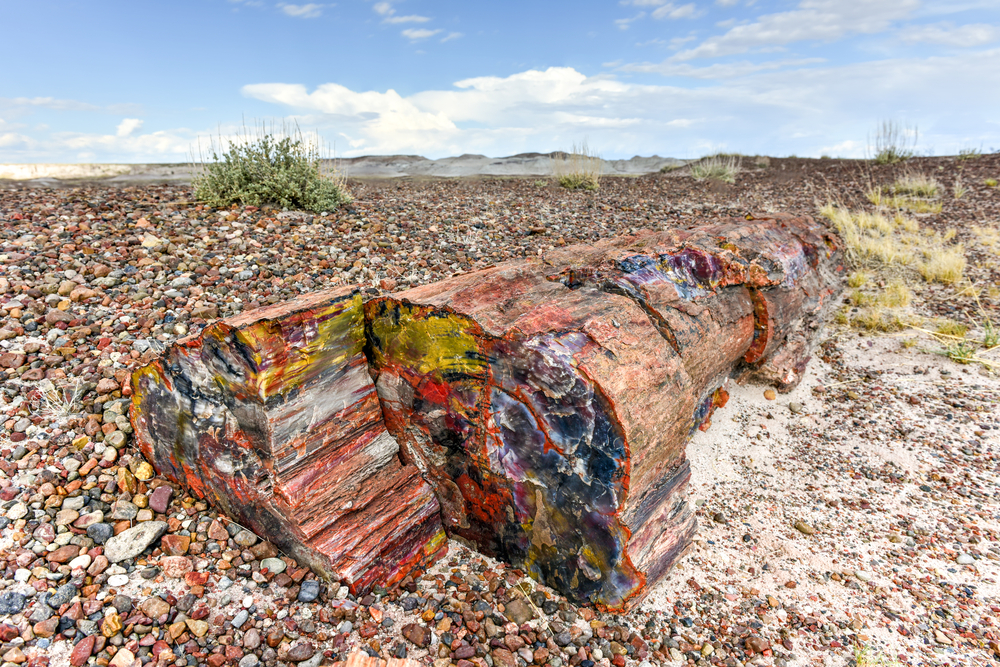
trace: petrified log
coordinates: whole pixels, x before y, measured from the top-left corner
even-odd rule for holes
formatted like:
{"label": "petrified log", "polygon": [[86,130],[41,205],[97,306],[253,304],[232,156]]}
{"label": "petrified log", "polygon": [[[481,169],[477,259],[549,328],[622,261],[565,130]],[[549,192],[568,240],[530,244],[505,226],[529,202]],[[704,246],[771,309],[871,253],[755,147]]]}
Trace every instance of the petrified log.
{"label": "petrified log", "polygon": [[447,548],[434,495],[415,467],[401,464],[396,441],[387,433],[362,349],[365,340],[361,294],[350,288],[338,288],[216,322],[198,336],[177,342],[159,359],[133,373],[132,417],[137,442],[144,456],[165,476],[186,486],[320,574],[347,584],[356,594],[376,585],[390,586],[411,572],[427,566]]}
{"label": "petrified log", "polygon": [[618,611],[633,606],[684,552],[696,528],[685,496],[690,470],[683,451],[694,430],[708,427],[714,409],[726,403],[729,379],[758,378],[788,390],[800,380],[814,331],[830,309],[841,268],[837,241],[807,217],[772,216],[762,219],[734,219],[710,226],[652,232],[549,252],[542,258],[506,264],[367,302],[349,288],[327,292],[213,324],[199,337],[182,341],[133,376],[133,420],[142,452],[168,477],[185,484],[325,576],[337,578],[359,593],[376,583],[391,585],[441,554],[444,529],[491,555],[507,560],[575,600]]}
{"label": "petrified log", "polygon": [[[628,608],[672,565],[689,543],[696,526],[684,494],[690,471],[683,450],[694,429],[707,427],[713,410],[727,401],[726,382],[731,376],[765,372],[780,377],[784,389],[797,383],[807,346],[787,341],[793,328],[821,320],[830,305],[838,258],[834,239],[817,234],[808,219],[774,218],[760,222],[734,221],[705,228],[652,233],[549,253],[541,260],[511,263],[367,302],[368,355],[388,427],[400,443],[402,459],[419,467],[437,492],[446,529],[490,554],[513,563],[575,600],[615,610]],[[766,365],[780,353],[784,364],[775,372]]]}

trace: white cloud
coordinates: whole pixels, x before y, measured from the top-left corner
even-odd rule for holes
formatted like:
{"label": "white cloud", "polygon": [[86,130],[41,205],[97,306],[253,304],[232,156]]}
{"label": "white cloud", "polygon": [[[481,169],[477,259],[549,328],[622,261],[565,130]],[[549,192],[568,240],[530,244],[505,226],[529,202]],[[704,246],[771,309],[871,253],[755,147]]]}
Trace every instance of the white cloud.
{"label": "white cloud", "polygon": [[451,32],[439,41],[443,43],[457,39],[462,37],[464,33],[458,32]]}
{"label": "white cloud", "polygon": [[734,6],[738,4],[738,0],[715,0],[715,4],[725,7],[729,7]]}
{"label": "white cloud", "polygon": [[640,12],[635,15],[629,18],[616,19],[614,22],[620,30],[627,30],[633,22],[637,21],[645,17],[645,12]]}
{"label": "white cloud", "polygon": [[302,5],[279,3],[278,7],[287,15],[292,17],[308,19],[309,18],[319,18],[322,14],[322,4],[311,3]]}
{"label": "white cloud", "polygon": [[680,6],[674,6],[671,2],[655,9],[651,14],[652,18],[659,20],[666,18],[674,19],[687,18],[693,18],[698,15],[694,4],[690,3]]}
{"label": "white cloud", "polygon": [[417,15],[397,16],[396,11],[390,2],[380,2],[373,5],[373,10],[378,14],[384,17],[383,23],[391,24],[414,23],[424,23],[432,20],[428,17]]}
{"label": "white cloud", "polygon": [[[640,7],[649,7],[654,8],[650,15],[653,19],[660,20],[668,18],[672,19],[693,18],[700,15],[694,3],[678,6],[667,0],[627,0],[619,4]],[[616,25],[623,30],[628,29],[631,23],[640,20],[646,16],[646,11],[641,11],[629,18],[615,20]]]}
{"label": "white cloud", "polygon": [[424,23],[432,20],[428,17],[417,15],[408,15],[406,16],[392,16],[385,19],[384,22],[390,24],[415,23]]}
{"label": "white cloud", "polygon": [[711,58],[743,53],[754,50],[774,47],[807,40],[832,41],[854,33],[871,34],[885,31],[896,21],[906,18],[920,6],[919,0],[801,0],[796,10],[760,16],[756,22],[735,27],[722,35],[711,37],[692,49],[676,54],[675,59]]}
{"label": "white cloud", "polygon": [[143,120],[132,118],[126,118],[117,126],[117,137],[126,137],[130,135],[135,131],[141,128],[143,124]]}
{"label": "white cloud", "polygon": [[899,36],[903,41],[913,43],[927,43],[958,47],[978,47],[1000,40],[1000,26],[985,24],[969,24],[957,27],[950,23],[940,23],[931,25],[917,25],[905,27],[899,32]]}
{"label": "white cloud", "polygon": [[[570,67],[523,71],[506,77],[488,76],[459,80],[450,87],[403,96],[394,91],[355,91],[331,82],[311,90],[301,85],[275,83],[245,86],[246,96],[283,106],[302,127],[318,127],[347,149],[344,156],[382,154],[421,154],[433,158],[472,152],[493,155],[563,149],[584,138],[606,157],[629,156],[635,153],[695,157],[708,147],[723,145],[742,152],[781,155],[857,154],[857,145],[843,142],[862,142],[879,118],[896,117],[920,126],[921,151],[931,146],[942,152],[968,143],[966,127],[986,128],[975,143],[1000,146],[1000,125],[991,122],[992,110],[1000,106],[1000,69],[992,65],[1000,55],[1000,49],[939,58],[918,58],[871,61],[843,66],[817,66],[814,59],[763,64],[743,63],[696,68],[685,63],[673,63],[677,73],[704,79],[706,84],[693,88],[628,83],[606,76],[588,76]],[[967,95],[977,90],[975,104],[956,110],[953,100]]]}
{"label": "white cloud", "polygon": [[10,149],[30,149],[33,144],[31,138],[26,135],[12,132],[0,133],[0,147]]}
{"label": "white cloud", "polygon": [[412,28],[401,31],[401,34],[412,41],[417,41],[431,37],[442,32],[442,29],[418,29]]}

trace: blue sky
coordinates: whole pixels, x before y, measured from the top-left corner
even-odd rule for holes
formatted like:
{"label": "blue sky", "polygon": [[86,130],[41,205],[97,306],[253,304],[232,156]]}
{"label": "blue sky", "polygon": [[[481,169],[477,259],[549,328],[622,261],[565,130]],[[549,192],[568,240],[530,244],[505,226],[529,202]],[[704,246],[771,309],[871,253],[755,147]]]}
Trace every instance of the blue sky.
{"label": "blue sky", "polygon": [[306,131],[316,131],[338,156],[416,154],[434,158],[473,152],[493,156],[564,150],[583,141],[605,158],[653,155],[689,158],[720,150],[776,155],[864,157],[878,122],[889,119],[918,129],[918,152],[953,155],[963,148],[1000,149],[1000,4],[995,0],[610,0],[473,2],[453,0],[348,0],[297,4],[267,0],[177,0],[170,2],[91,0],[0,0],[6,62],[0,75],[0,162],[187,162],[210,137],[231,137],[244,122],[294,120]]}

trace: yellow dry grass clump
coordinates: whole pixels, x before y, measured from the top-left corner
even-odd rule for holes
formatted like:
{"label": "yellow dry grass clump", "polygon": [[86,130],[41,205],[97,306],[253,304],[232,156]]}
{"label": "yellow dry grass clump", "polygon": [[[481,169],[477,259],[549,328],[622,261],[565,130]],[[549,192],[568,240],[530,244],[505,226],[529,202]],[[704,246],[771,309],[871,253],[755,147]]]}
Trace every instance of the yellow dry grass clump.
{"label": "yellow dry grass clump", "polygon": [[947,246],[956,234],[953,229],[942,235],[930,230],[922,230],[917,222],[899,214],[890,217],[882,212],[851,211],[829,204],[821,208],[820,213],[829,219],[845,241],[849,261],[861,266],[882,267],[912,267],[929,282],[938,282],[944,284],[955,284],[961,279],[966,265],[963,245]]}
{"label": "yellow dry grass clump", "polygon": [[556,179],[560,186],[569,189],[579,189],[595,191],[599,188],[602,169],[602,161],[598,154],[590,150],[585,141],[579,146],[574,144],[570,154],[555,158],[553,164]]}

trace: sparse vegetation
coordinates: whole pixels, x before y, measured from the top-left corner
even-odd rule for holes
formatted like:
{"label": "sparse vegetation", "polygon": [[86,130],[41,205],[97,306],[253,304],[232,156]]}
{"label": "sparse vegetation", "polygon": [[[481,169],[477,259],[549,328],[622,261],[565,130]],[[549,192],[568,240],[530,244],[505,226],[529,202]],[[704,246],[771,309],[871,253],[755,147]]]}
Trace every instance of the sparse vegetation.
{"label": "sparse vegetation", "polygon": [[924,260],[917,263],[917,269],[927,282],[938,282],[944,284],[955,284],[961,279],[966,267],[966,261],[962,244],[944,249],[937,249],[932,252],[926,252]]}
{"label": "sparse vegetation", "polygon": [[696,180],[716,180],[732,184],[740,170],[740,158],[734,155],[725,156],[721,154],[705,158],[691,165],[691,176]]}
{"label": "sparse vegetation", "polygon": [[853,271],[848,277],[848,285],[853,288],[857,288],[866,284],[869,278],[868,274],[863,271]]}
{"label": "sparse vegetation", "polygon": [[887,657],[879,651],[874,650],[870,644],[865,644],[860,646],[856,646],[854,650],[854,660],[857,667],[899,667],[900,663],[896,660]]}
{"label": "sparse vegetation", "polygon": [[258,206],[269,205],[318,213],[332,211],[351,200],[340,175],[323,167],[318,137],[307,140],[296,126],[291,132],[286,126],[277,134],[261,125],[251,132],[244,128],[243,134],[232,140],[224,150],[214,142],[210,148],[210,162],[204,163],[201,173],[194,179],[195,195],[199,201],[222,207],[234,204]]}
{"label": "sparse vegetation", "polygon": [[940,188],[940,184],[934,179],[925,174],[914,172],[906,174],[899,178],[892,184],[891,189],[894,194],[901,195],[907,195],[930,198],[936,196]]}
{"label": "sparse vegetation", "polygon": [[938,321],[936,328],[936,332],[944,336],[959,339],[964,339],[968,332],[968,326],[953,320],[943,319]]}
{"label": "sparse vegetation", "polygon": [[574,144],[570,154],[564,154],[554,159],[554,171],[556,179],[560,186],[572,190],[579,189],[595,191],[599,188],[600,182],[602,162],[600,157],[589,149],[585,140],[579,147]]}
{"label": "sparse vegetation", "polygon": [[892,164],[904,161],[914,156],[918,135],[917,127],[910,128],[892,120],[884,120],[878,126],[873,137],[869,135],[869,148],[872,152],[875,163],[880,164]]}
{"label": "sparse vegetation", "polygon": [[961,178],[957,178],[953,186],[952,191],[954,199],[958,200],[962,198],[967,192],[967,188],[961,183]]}
{"label": "sparse vegetation", "polygon": [[982,154],[981,149],[977,148],[963,148],[959,150],[958,159],[961,160],[966,160],[979,158]]}
{"label": "sparse vegetation", "polygon": [[984,180],[985,185],[988,187],[997,187],[998,183],[999,182],[995,179],[991,178]]}
{"label": "sparse vegetation", "polygon": [[78,382],[61,387],[57,387],[51,380],[44,379],[37,386],[41,403],[40,415],[58,425],[77,415],[83,409],[80,400],[84,392],[82,384]]}

